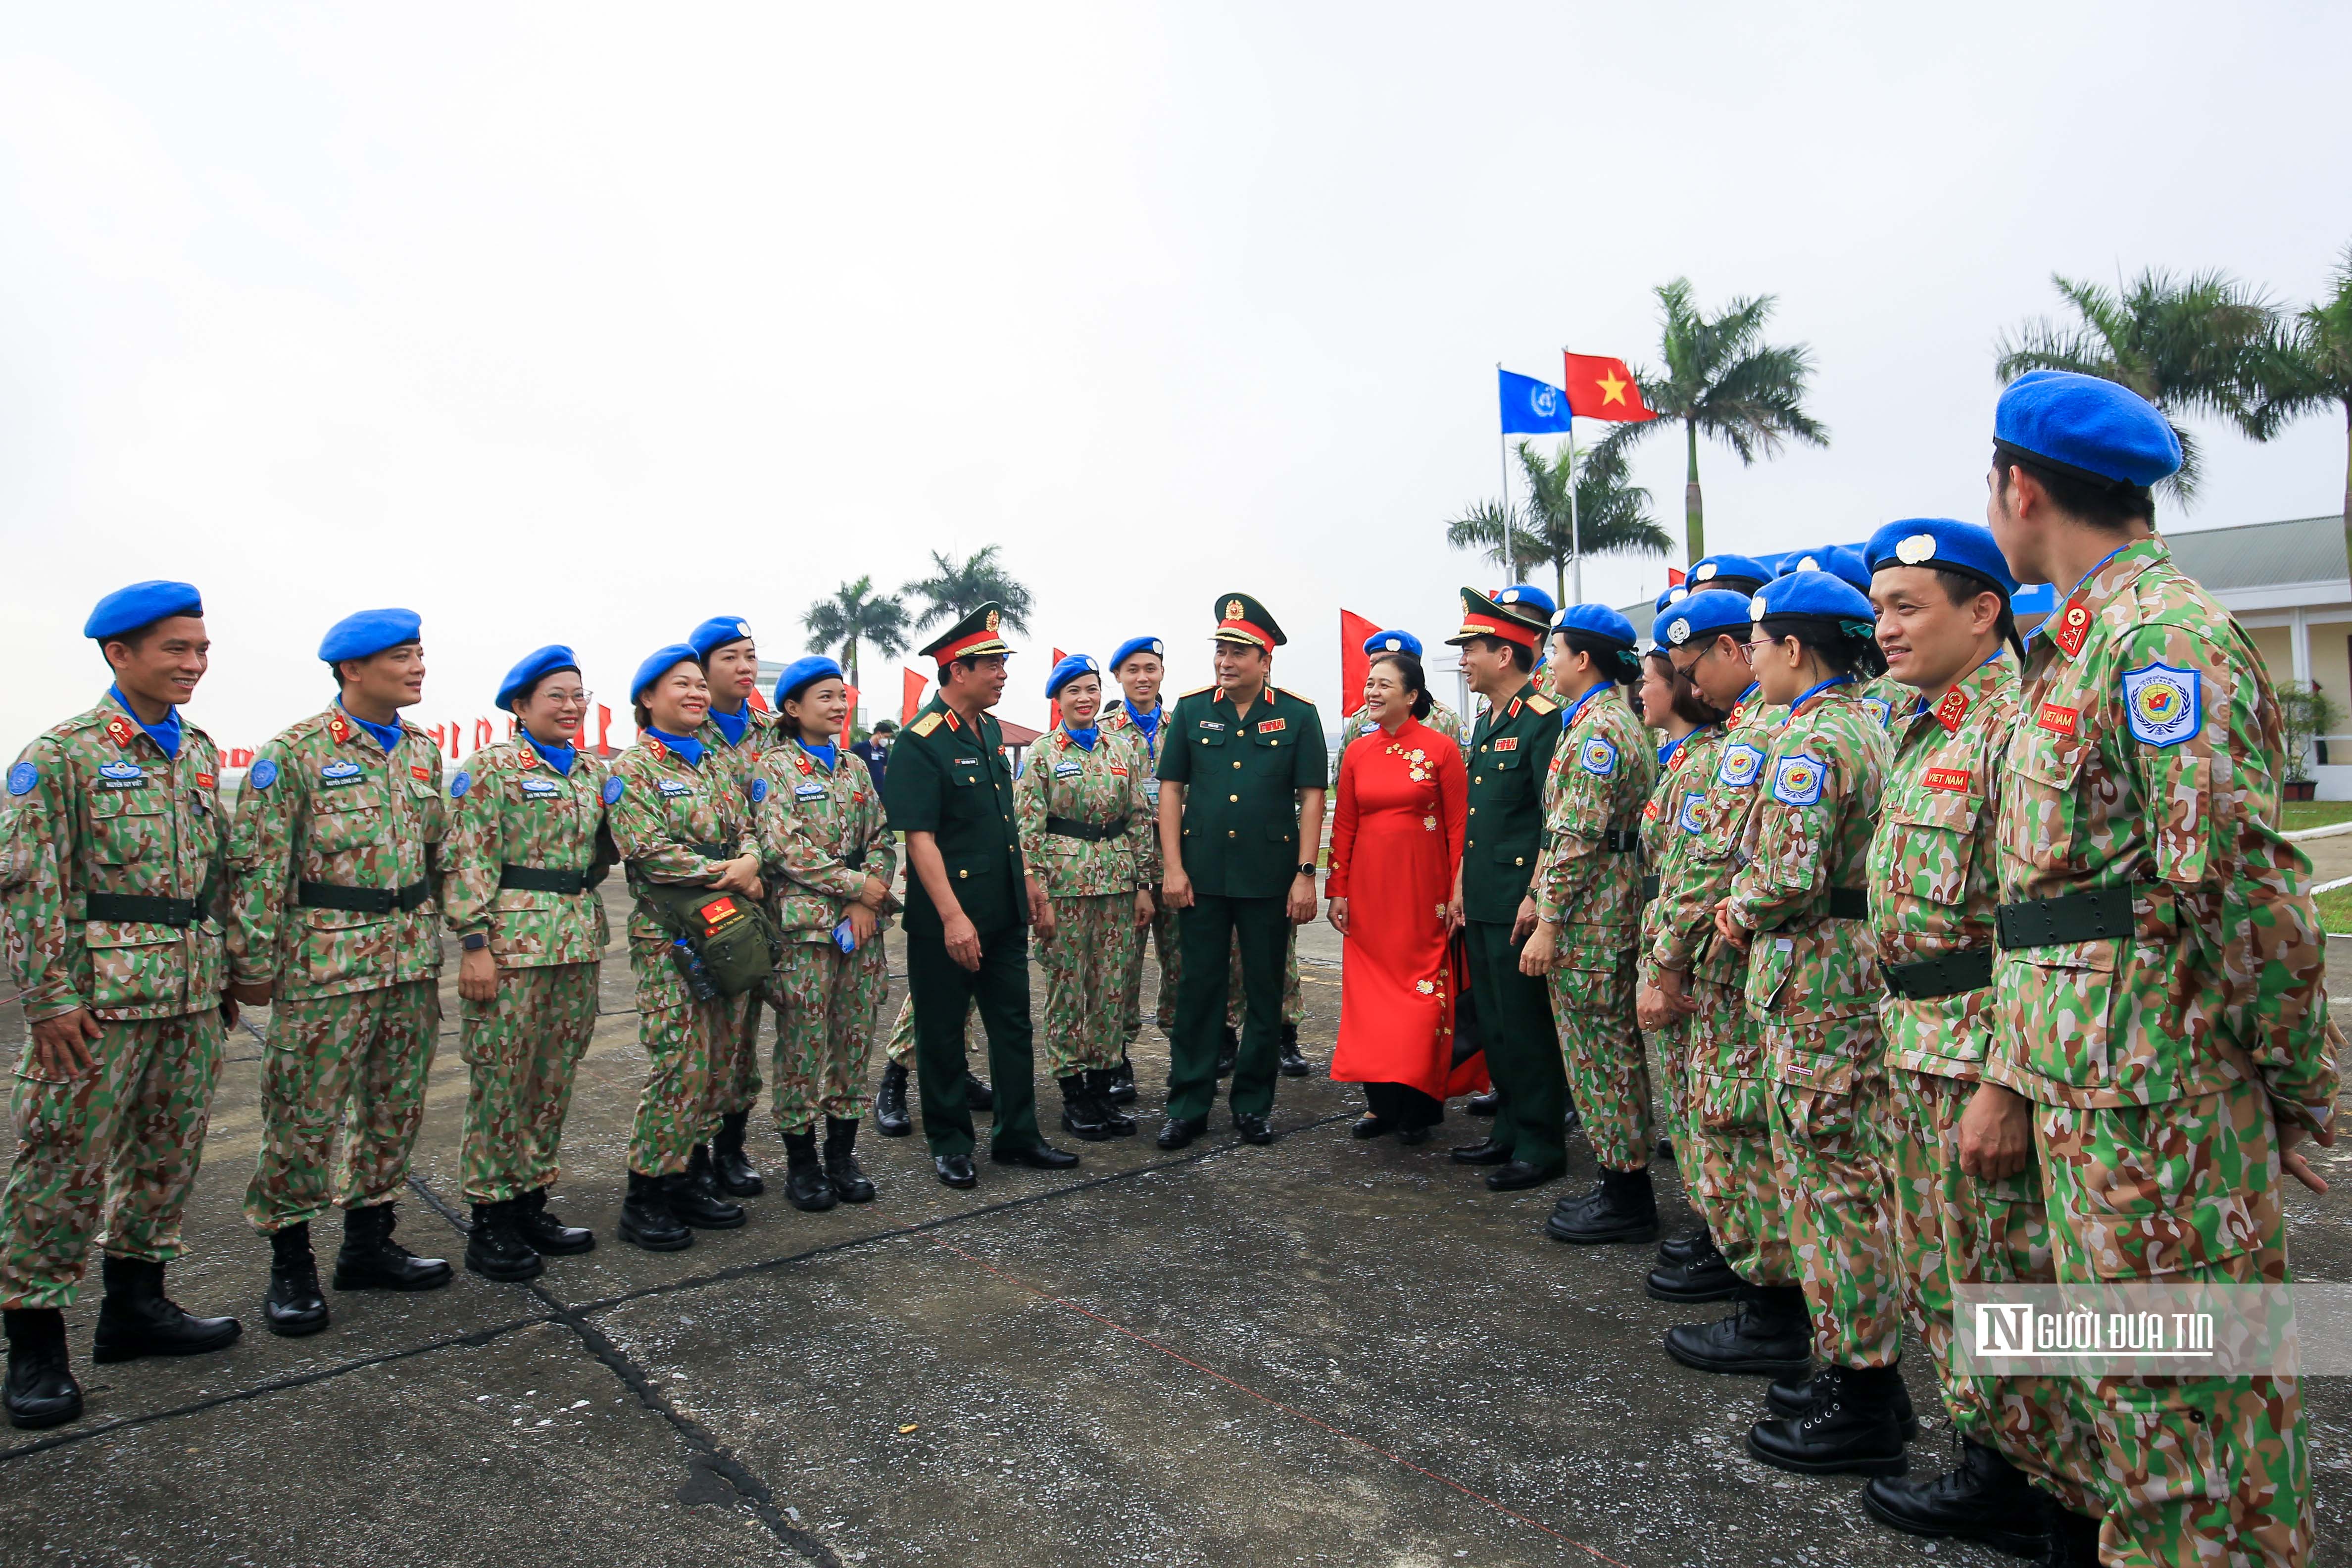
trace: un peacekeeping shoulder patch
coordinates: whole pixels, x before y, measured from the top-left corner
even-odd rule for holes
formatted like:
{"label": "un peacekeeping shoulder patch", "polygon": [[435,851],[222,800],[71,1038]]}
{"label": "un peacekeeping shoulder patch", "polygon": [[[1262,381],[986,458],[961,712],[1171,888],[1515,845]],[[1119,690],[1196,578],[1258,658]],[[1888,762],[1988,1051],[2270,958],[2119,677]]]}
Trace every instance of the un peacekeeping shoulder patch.
{"label": "un peacekeeping shoulder patch", "polygon": [[1585,741],[1580,751],[1580,764],[1587,773],[1601,777],[1612,776],[1618,763],[1618,750],[1606,737],[1593,736]]}
{"label": "un peacekeeping shoulder patch", "polygon": [[450,781],[449,791],[452,799],[461,799],[468,794],[472,786],[472,779],[469,772],[460,769]]}
{"label": "un peacekeeping shoulder patch", "polygon": [[1821,761],[1807,754],[1800,753],[1780,760],[1775,767],[1771,788],[1772,799],[1780,804],[1797,806],[1812,805],[1821,802],[1827,770]]}
{"label": "un peacekeeping shoulder patch", "polygon": [[1717,777],[1717,782],[1732,787],[1747,787],[1755,782],[1764,758],[1762,750],[1748,742],[1738,742],[1727,747],[1723,754]]}
{"label": "un peacekeeping shoulder patch", "polygon": [[767,781],[762,778],[754,777],[749,783],[748,788],[749,797],[752,804],[756,805],[764,801],[769,791]]}
{"label": "un peacekeeping shoulder patch", "polygon": [[603,787],[602,799],[607,806],[621,801],[625,790],[625,781],[616,774],[607,778]]}
{"label": "un peacekeeping shoulder patch", "polygon": [[2200,672],[2175,668],[2158,661],[2122,674],[2121,682],[2127,725],[2134,738],[2152,747],[2168,748],[2195,738],[2202,727]]}
{"label": "un peacekeeping shoulder patch", "polygon": [[272,760],[264,758],[254,763],[249,770],[247,784],[255,790],[266,790],[271,787],[278,779],[279,773],[278,765]]}
{"label": "un peacekeeping shoulder patch", "polygon": [[21,796],[30,793],[39,782],[39,770],[37,764],[29,761],[20,761],[12,767],[7,777],[7,791],[11,796]]}

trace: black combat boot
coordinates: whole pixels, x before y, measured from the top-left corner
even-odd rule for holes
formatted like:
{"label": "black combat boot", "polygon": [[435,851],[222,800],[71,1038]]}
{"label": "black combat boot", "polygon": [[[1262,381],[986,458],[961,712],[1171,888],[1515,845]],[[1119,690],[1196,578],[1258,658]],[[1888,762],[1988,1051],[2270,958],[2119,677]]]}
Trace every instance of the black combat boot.
{"label": "black combat boot", "polygon": [[472,1205],[472,1224],[463,1258],[466,1268],[494,1281],[513,1282],[535,1278],[544,1270],[543,1259],[521,1235],[517,1215],[520,1200],[508,1200]]}
{"label": "black combat boot", "polygon": [[1106,1141],[1115,1136],[1107,1121],[1108,1108],[1097,1101],[1091,1091],[1087,1075],[1078,1072],[1057,1079],[1063,1100],[1061,1122],[1064,1129],[1087,1142]]}
{"label": "black combat boot", "polygon": [[903,1137],[911,1134],[912,1127],[907,1102],[908,1072],[905,1068],[895,1063],[887,1065],[876,1098],[874,1116],[877,1132],[884,1137]]}
{"label": "black combat boot", "polygon": [[1681,1325],[1669,1331],[1663,1341],[1666,1351],[1675,1361],[1700,1371],[1778,1376],[1803,1372],[1810,1364],[1811,1348],[1810,1321],[1801,1289],[1796,1286],[1740,1286],[1733,1316],[1714,1323]]}
{"label": "black combat boot", "polygon": [[695,1146],[687,1171],[665,1175],[661,1180],[672,1211],[678,1219],[694,1228],[724,1229],[741,1227],[747,1221],[747,1210],[719,1194],[706,1144]]}
{"label": "black combat boot", "polygon": [[786,1194],[793,1206],[806,1212],[822,1212],[835,1207],[838,1200],[819,1156],[814,1129],[782,1134],[787,1152]]}
{"label": "black combat boot", "polygon": [[1627,1173],[1601,1168],[1596,1186],[1583,1195],[1561,1200],[1545,1224],[1545,1232],[1554,1239],[1577,1244],[1654,1241],[1658,1233],[1657,1212],[1649,1172],[1645,1167]]}
{"label": "black combat boot", "polygon": [[9,1424],[20,1429],[39,1429],[76,1420],[83,1412],[82,1393],[71,1372],[63,1314],[58,1309],[11,1309],[4,1313],[7,1348],[4,1404]]}
{"label": "black combat boot", "polygon": [[1712,1241],[1706,1226],[1703,1222],[1698,1227],[1683,1235],[1667,1238],[1660,1243],[1657,1257],[1662,1264],[1675,1265],[1687,1264],[1703,1251],[1712,1247]]}
{"label": "black combat boot", "polygon": [[2102,1519],[2073,1513],[2053,1499],[2042,1496],[2043,1516],[2046,1531],[2046,1568],[2099,1568],[2099,1541],[2102,1526]]}
{"label": "black combat boot", "polygon": [[1215,1077],[1220,1079],[1230,1078],[1235,1068],[1240,1042],[1239,1030],[1230,1025],[1223,1029],[1215,1069]]}
{"label": "black combat boot", "polygon": [[320,1284],[307,1222],[299,1222],[271,1233],[272,1261],[264,1300],[265,1326],[281,1337],[302,1337],[326,1328],[331,1317]]}
{"label": "black combat boot", "polygon": [[[1810,1364],[1805,1373],[1775,1380],[1767,1389],[1767,1408],[1775,1415],[1786,1417],[1802,1416],[1810,1408],[1813,1398],[1813,1373]],[[1907,1386],[1897,1382],[1895,1396],[1895,1412],[1906,1442],[1916,1440],[1921,1430]]]}
{"label": "black combat boot", "polygon": [[749,1111],[728,1114],[709,1143],[717,1189],[728,1198],[755,1197],[764,1193],[764,1183],[760,1172],[749,1162],[744,1146]]}
{"label": "black combat boot", "polygon": [[233,1315],[196,1319],[164,1295],[164,1264],[107,1256],[101,1260],[105,1293],[95,1329],[92,1361],[100,1363],[125,1362],[150,1355],[204,1354],[225,1348],[239,1337],[242,1326]]}
{"label": "black combat boot", "polygon": [[1086,1076],[1087,1087],[1112,1137],[1128,1137],[1136,1134],[1137,1125],[1134,1118],[1118,1110],[1113,1092],[1113,1084],[1118,1069],[1087,1069]]}
{"label": "black combat boot", "polygon": [[591,1251],[596,1246],[593,1230],[567,1226],[548,1211],[549,1191],[542,1187],[525,1194],[518,1202],[516,1223],[523,1240],[542,1256],[575,1255]]}
{"label": "black combat boot", "polygon": [[1818,1370],[1812,1381],[1813,1401],[1803,1416],[1768,1416],[1753,1425],[1747,1438],[1750,1455],[1773,1467],[1802,1474],[1861,1473],[1877,1476],[1901,1476],[1908,1465],[1895,1405],[1895,1391],[1901,1387],[1900,1371],[1894,1366],[1856,1368],[1830,1363]]}
{"label": "black combat boot", "polygon": [[1132,1062],[1128,1054],[1123,1051],[1118,1066],[1110,1072],[1106,1098],[1113,1106],[1130,1103],[1137,1099],[1137,1089]]}
{"label": "black combat boot", "polygon": [[394,1205],[389,1202],[346,1210],[344,1220],[344,1234],[332,1277],[332,1286],[339,1290],[377,1288],[408,1291],[439,1289],[450,1283],[454,1271],[444,1258],[417,1257],[391,1238],[395,1224]]}
{"label": "black combat boot", "polygon": [[1281,1027],[1279,1046],[1279,1070],[1282,1076],[1297,1078],[1308,1076],[1312,1068],[1299,1049],[1297,1024],[1286,1022]]}
{"label": "black combat boot", "polygon": [[1465,1114],[1479,1117],[1491,1117],[1497,1113],[1501,1100],[1500,1090],[1491,1089],[1472,1095],[1466,1099],[1464,1109]]}
{"label": "black combat boot", "polygon": [[835,1194],[842,1203],[861,1204],[874,1200],[877,1191],[875,1184],[863,1173],[854,1155],[858,1121],[828,1117],[824,1155],[825,1172]]}
{"label": "black combat boot", "polygon": [[1744,1283],[1723,1258],[1708,1230],[1703,1227],[1689,1239],[1689,1255],[1684,1261],[1663,1263],[1647,1276],[1644,1290],[1655,1300],[1690,1303],[1735,1298],[1745,1289]]}
{"label": "black combat boot", "polygon": [[967,1109],[973,1112],[992,1111],[994,1108],[994,1097],[990,1086],[967,1067],[964,1076],[964,1086]]}
{"label": "black combat boot", "polygon": [[2039,1558],[2046,1549],[2048,1532],[2042,1500],[2023,1474],[1996,1450],[1963,1437],[1959,1467],[1923,1481],[1883,1477],[1867,1482],[1861,1494],[1865,1511],[1879,1521],[1904,1532],[1932,1539],[1955,1538],[1977,1541],[2014,1557]]}
{"label": "black combat boot", "polygon": [[674,1251],[692,1246],[694,1238],[691,1230],[680,1221],[671,1206],[664,1179],[630,1169],[627,1173],[627,1191],[618,1227],[620,1238],[650,1251]]}

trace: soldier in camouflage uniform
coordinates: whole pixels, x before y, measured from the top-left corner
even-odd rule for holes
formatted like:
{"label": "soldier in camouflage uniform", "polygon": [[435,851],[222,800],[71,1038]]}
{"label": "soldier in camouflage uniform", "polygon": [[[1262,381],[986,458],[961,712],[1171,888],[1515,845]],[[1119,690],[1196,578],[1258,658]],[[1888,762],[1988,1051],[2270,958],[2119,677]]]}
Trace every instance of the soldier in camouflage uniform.
{"label": "soldier in camouflage uniform", "polygon": [[[719,1192],[708,1141],[719,1124],[720,1079],[740,1038],[740,998],[694,996],[673,959],[673,939],[641,896],[631,916],[627,941],[649,1073],[636,1112],[627,1155],[627,1192],[618,1234],[647,1250],[676,1250],[692,1245],[692,1228],[734,1228],[745,1224],[745,1210]],[[631,685],[639,739],[614,761],[604,792],[609,830],[635,894],[655,883],[707,887],[755,900],[763,896],[752,812],[766,788],[755,773],[748,791],[740,776],[692,738],[707,713],[707,683],[693,648],[678,643],[658,650],[641,664]]]}
{"label": "soldier in camouflage uniform", "polygon": [[460,946],[461,1055],[471,1071],[460,1158],[462,1188],[474,1211],[464,1260],[467,1268],[493,1279],[518,1281],[541,1273],[544,1254],[576,1254],[593,1248],[592,1231],[564,1225],[546,1210],[576,1068],[593,1036],[608,918],[596,889],[607,868],[596,857],[608,765],[576,745],[588,699],[572,649],[552,644],[524,657],[502,681],[496,705],[518,716],[522,732],[476,752],[450,781],[451,825],[443,852],[445,919]]}
{"label": "soldier in camouflage uniform", "polygon": [[1748,1451],[1768,1463],[1808,1474],[1844,1470],[1898,1475],[1906,1467],[1899,1357],[1902,1291],[1887,1221],[1881,1133],[1886,1090],[1877,1005],[1882,990],[1868,914],[1866,860],[1888,761],[1885,732],[1851,693],[1855,672],[1882,670],[1870,602],[1830,573],[1797,572],[1767,585],[1752,600],[1751,664],[1763,699],[1788,710],[1761,773],[1760,797],[1740,844],[1739,867],[1717,916],[1718,939],[1749,952],[1747,1002],[1762,1028],[1771,1097],[1771,1146],[1819,1363],[1802,1415],[1769,1415],[1750,1429]]}
{"label": "soldier in camouflage uniform", "polygon": [[[1916,1535],[1979,1539],[2019,1556],[2038,1554],[2043,1540],[2042,1509],[2023,1472],[2002,1458],[1995,1435],[2003,1415],[1986,1397],[1986,1384],[1955,1372],[1954,1287],[1963,1284],[2052,1280],[2049,1237],[2035,1172],[1988,1183],[1961,1171],[1957,1130],[1990,1041],[2000,761],[2016,717],[2017,669],[2002,641],[2015,635],[2008,603],[2015,588],[1988,529],[1945,519],[1912,519],[1887,525],[1868,544],[1881,640],[1890,671],[1924,700],[1898,728],[1866,879],[1886,1000],[1881,1005],[1892,1096],[1885,1142],[1894,1238],[1910,1324],[1928,1351],[1964,1456],[1958,1469],[1924,1481],[1879,1477],[1864,1487],[1864,1506],[1875,1517]],[[2052,1478],[2057,1456],[2045,1454],[2029,1468],[2040,1478]],[[2051,1384],[2040,1404],[2063,1408],[2063,1385]],[[2014,1436],[2024,1439],[2050,1424],[2018,1422]]]}
{"label": "soldier in camouflage uniform", "polygon": [[0,936],[32,1035],[20,1061],[10,1109],[17,1141],[0,1202],[0,1297],[9,1344],[4,1405],[13,1426],[41,1428],[78,1418],[83,1399],[70,1370],[61,1308],[73,1302],[101,1220],[105,1291],[92,1352],[98,1363],[219,1350],[238,1337],[235,1318],[194,1319],[163,1294],[164,1268],[180,1253],[180,1217],[195,1176],[228,1019],[217,888],[225,845],[215,746],[179,712],[206,669],[209,648],[197,590],[186,584],[151,581],[101,599],[85,626],[116,677],[99,704],[32,742],[9,771],[0,803]]}
{"label": "soldier in camouflage uniform", "polygon": [[[723,615],[703,621],[687,637],[705,673],[710,694],[710,710],[694,735],[706,748],[712,767],[731,770],[747,794],[760,757],[783,742],[778,714],[760,707],[756,693],[760,666],[756,646],[746,620]],[[719,1191],[731,1198],[761,1195],[764,1179],[749,1160],[744,1144],[749,1118],[761,1092],[760,1042],[762,998],[756,989],[739,999],[741,1017],[736,1038],[716,1072],[712,1098],[720,1121],[710,1141],[714,1179]],[[778,1016],[779,1033],[788,1026]]]}
{"label": "soldier in camouflage uniform", "polygon": [[[1122,1052],[1108,1097],[1114,1105],[1130,1102],[1137,1097],[1129,1053],[1142,1027],[1141,995],[1143,963],[1147,948],[1156,954],[1160,973],[1154,1006],[1154,1023],[1164,1033],[1172,1026],[1181,962],[1176,912],[1161,900],[1162,852],[1155,833],[1146,833],[1143,889],[1152,896],[1155,916],[1130,952],[1122,994]],[[1122,688],[1122,699],[1106,703],[1097,723],[1106,733],[1130,740],[1143,753],[1147,801],[1156,813],[1160,782],[1157,776],[1160,728],[1168,710],[1159,698],[1164,675],[1164,644],[1159,637],[1139,637],[1124,643],[1114,652],[1109,671]]]}
{"label": "soldier in camouflage uniform", "polygon": [[[2025,660],[2020,717],[2002,763],[1996,1043],[1960,1130],[1963,1165],[1990,1176],[2015,1173],[2027,1123],[2038,1155],[2060,1282],[2288,1282],[2282,1173],[2315,1186],[2298,1143],[2331,1140],[2341,1037],[2327,1019],[2321,938],[2305,885],[2310,863],[2276,831],[2284,751],[2278,701],[2252,640],[2172,559],[2151,530],[2148,486],[2177,469],[2179,447],[2164,416],[2124,387],[2086,377],[2038,371],[2010,384],[1998,407],[1988,519],[2016,576],[2071,586]],[[2295,1378],[2105,1377],[2076,1383],[2080,1443],[2104,1521],[2066,1510],[2053,1524],[2052,1563],[2303,1563],[2314,1547],[2307,1434]]]}
{"label": "soldier in camouflage uniform", "polygon": [[[233,994],[246,1005],[275,1005],[260,1081],[263,1137],[244,1213],[273,1247],[264,1319],[273,1332],[297,1337],[324,1329],[330,1316],[319,1287],[308,1227],[333,1204],[346,1212],[333,1278],[335,1289],[435,1289],[453,1277],[446,1260],[416,1258],[392,1239],[395,1200],[406,1179],[440,1021],[436,861],[449,817],[437,743],[397,713],[421,698],[425,671],[418,616],[404,609],[358,612],[329,629],[318,654],[341,684],[337,702],[261,746],[246,779],[231,841],[228,950]],[[344,1129],[340,1169],[329,1164],[338,1122]]]}
{"label": "soldier in camouflage uniform", "polygon": [[[1891,673],[1856,680],[1853,690],[1864,710],[1892,734],[1916,710],[1917,690],[1895,679]],[[1846,546],[1828,546],[1807,552],[1794,552],[1782,558],[1780,574],[1784,576],[1799,570],[1822,571],[1838,577],[1867,598],[1872,591],[1873,577],[1861,553]]]}
{"label": "soldier in camouflage uniform", "polygon": [[1654,1137],[1647,1059],[1634,1014],[1634,973],[1641,889],[1639,823],[1655,775],[1650,740],[1620,688],[1641,676],[1633,627],[1625,617],[1603,605],[1573,605],[1552,621],[1549,679],[1561,706],[1561,732],[1552,750],[1546,784],[1542,859],[1530,884],[1538,921],[1519,958],[1523,973],[1547,973],[1571,1097],[1579,1107],[1599,1171],[1593,1189],[1559,1203],[1544,1227],[1557,1240],[1583,1244],[1656,1239],[1657,1215],[1648,1166]]}
{"label": "soldier in camouflage uniform", "polygon": [[1089,1142],[1134,1134],[1135,1125],[1108,1097],[1122,1052],[1123,988],[1133,952],[1152,915],[1144,843],[1156,836],[1156,819],[1142,784],[1149,753],[1131,738],[1101,732],[1093,723],[1102,700],[1099,668],[1088,655],[1072,655],[1057,663],[1048,679],[1046,698],[1061,704],[1062,723],[1035,744],[1013,789],[1014,810],[1032,908],[1045,911],[1037,922],[1048,985],[1044,1032],[1047,1063],[1062,1091],[1064,1129]]}
{"label": "soldier in camouflage uniform", "polygon": [[[898,860],[897,839],[886,828],[884,808],[866,761],[837,742],[851,701],[839,665],[814,656],[787,666],[774,689],[784,740],[759,761],[765,798],[756,816],[763,861],[786,951],[772,983],[772,1005],[779,1019],[774,1069],[777,1123],[788,1150],[787,1195],[795,1207],[811,1211],[872,1200],[877,1190],[856,1163],[855,1149],[870,1043],[888,980],[883,927],[898,904],[889,892]],[[815,1144],[815,1121],[822,1113],[827,1129],[821,1160]]]}
{"label": "soldier in camouflage uniform", "polygon": [[[1719,721],[1713,710],[1703,707],[1688,682],[1675,676],[1672,659],[1661,647],[1643,655],[1644,675],[1639,700],[1643,720],[1654,731],[1654,784],[1642,818],[1642,923],[1636,953],[1646,952],[1656,939],[1661,888],[1671,875],[1671,858],[1686,837],[1675,823],[1693,752],[1691,743]],[[1687,1184],[1695,1183],[1700,1167],[1696,1141],[1687,1020],[1678,1016],[1643,1031],[1663,1090],[1666,1141],[1659,1152],[1675,1159]],[[1678,1237],[1661,1244],[1661,1257],[1667,1261],[1686,1260],[1696,1237]],[[1671,600],[1662,595],[1655,614],[1662,620]]]}

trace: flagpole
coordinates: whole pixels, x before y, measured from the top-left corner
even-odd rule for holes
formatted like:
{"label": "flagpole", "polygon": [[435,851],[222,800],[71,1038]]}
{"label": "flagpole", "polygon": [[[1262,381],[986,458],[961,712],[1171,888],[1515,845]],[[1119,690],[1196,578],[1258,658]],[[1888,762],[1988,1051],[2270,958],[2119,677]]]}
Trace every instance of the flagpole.
{"label": "flagpole", "polygon": [[1571,585],[1577,603],[1583,602],[1581,584],[1580,531],[1578,512],[1577,491],[1577,477],[1575,471],[1575,439],[1572,415],[1570,420],[1568,451],[1569,466],[1568,483],[1571,517]]}
{"label": "flagpole", "polygon": [[[1507,432],[1500,427],[1503,422],[1498,415],[1498,475],[1501,484],[1501,500],[1504,512],[1507,518],[1508,501],[1507,449]],[[1499,377],[1502,368],[1500,362],[1496,362],[1496,368]],[[1506,533],[1506,546],[1507,552],[1507,524]]]}

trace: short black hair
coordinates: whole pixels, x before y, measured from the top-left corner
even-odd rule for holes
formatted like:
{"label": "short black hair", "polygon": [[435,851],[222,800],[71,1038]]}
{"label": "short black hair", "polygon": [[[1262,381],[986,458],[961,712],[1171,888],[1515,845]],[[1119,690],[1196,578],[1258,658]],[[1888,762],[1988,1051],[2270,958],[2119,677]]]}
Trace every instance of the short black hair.
{"label": "short black hair", "polygon": [[1417,720],[1425,719],[1433,708],[1433,700],[1427,690],[1423,664],[1419,658],[1407,652],[1398,650],[1381,652],[1373,657],[1368,668],[1386,663],[1395,666],[1406,688],[1415,695],[1411,715]]}
{"label": "short black hair", "polygon": [[1887,665],[1874,634],[1852,629],[1862,624],[1822,616],[1770,616],[1759,623],[1766,636],[1776,641],[1791,637],[1818,655],[1834,674],[1875,677],[1885,672]]}
{"label": "short black hair", "polygon": [[2134,522],[2154,523],[2154,503],[2150,488],[2116,481],[2105,481],[2060,471],[2011,447],[1996,442],[1993,461],[2002,490],[2009,485],[2008,469],[2012,466],[2024,469],[2042,487],[2055,508],[2090,527],[2108,531],[2126,532]]}
{"label": "short black hair", "polygon": [[1987,592],[2000,594],[2002,601],[1997,631],[2001,642],[2021,647],[2021,640],[2017,631],[2011,596],[1985,579],[1973,574],[1943,567],[1930,567],[1953,606],[1963,606]]}
{"label": "short black hair", "polygon": [[1469,640],[1481,644],[1489,644],[1506,650],[1509,653],[1514,668],[1521,672],[1530,672],[1534,668],[1535,652],[1533,647],[1496,637],[1480,636]]}
{"label": "short black hair", "polygon": [[886,719],[874,725],[870,733],[876,735],[897,732],[898,726],[896,721]]}

